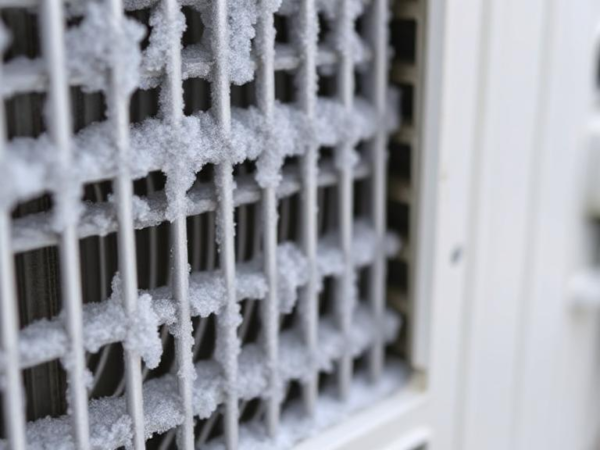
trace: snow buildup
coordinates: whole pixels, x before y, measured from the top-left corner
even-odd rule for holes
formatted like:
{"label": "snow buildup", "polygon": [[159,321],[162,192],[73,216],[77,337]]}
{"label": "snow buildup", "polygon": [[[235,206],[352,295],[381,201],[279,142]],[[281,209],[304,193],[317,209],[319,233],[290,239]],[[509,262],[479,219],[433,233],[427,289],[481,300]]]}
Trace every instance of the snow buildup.
{"label": "snow buildup", "polygon": [[237,379],[236,392],[237,396],[243,400],[249,400],[253,398],[269,396],[267,380],[269,374],[263,347],[256,344],[250,344],[245,346],[239,357],[239,374]]}
{"label": "snow buildup", "polygon": [[158,331],[158,317],[152,307],[152,298],[146,294],[139,297],[136,312],[132,314],[129,320],[130,328],[127,333],[127,336],[123,344],[126,350],[134,351],[140,355],[149,369],[156,368],[160,362],[162,354],[162,345]]}
{"label": "snow buildup", "polygon": [[[132,420],[127,413],[125,398],[121,397],[115,400],[111,398],[95,399],[90,400],[90,411],[94,411],[90,419],[90,440],[91,448],[97,449],[106,448],[117,448],[131,441],[133,436]],[[28,447],[43,450],[51,450],[55,449],[66,450],[76,450],[76,445],[73,439],[72,426],[72,420],[68,415],[57,418],[46,417],[27,424],[27,437]]]}
{"label": "snow buildup", "polygon": [[198,272],[192,274],[190,278],[189,299],[192,315],[202,317],[206,317],[219,311],[223,306],[226,295],[225,282],[220,272]]}
{"label": "snow buildup", "polygon": [[265,277],[257,263],[257,260],[250,263],[241,264],[236,267],[236,294],[238,301],[245,299],[261,299],[265,298],[268,290],[268,286]]}
{"label": "snow buildup", "polygon": [[77,180],[75,173],[76,168],[73,165],[62,160],[56,165],[55,178],[55,182],[53,186],[54,198],[54,207],[52,212],[51,229],[57,233],[60,233],[69,227],[76,227],[79,218],[83,211],[83,206],[80,201],[83,191],[83,187]]}
{"label": "snow buildup", "polygon": [[[283,243],[278,248],[278,289],[280,303],[279,307],[282,313],[290,313],[296,302],[298,288],[305,284],[307,280],[306,268],[307,264],[306,258],[296,246],[290,243]],[[197,316],[205,318],[212,314],[220,315],[225,304],[226,294],[224,278],[220,271],[212,272],[194,272],[190,276],[189,298],[192,316]],[[236,269],[236,297],[238,301],[246,299],[264,299],[268,291],[268,284],[262,271],[263,257],[257,257],[252,261],[238,265]],[[153,298],[153,307],[163,322],[175,314],[172,304],[171,292],[164,287],[148,292]]]}
{"label": "snow buildup", "polygon": [[294,245],[290,243],[284,243],[279,246],[277,250],[278,289],[279,305],[279,310],[281,314],[290,314],[297,300],[298,289],[307,283],[308,279],[308,262],[302,252]]}
{"label": "snow buildup", "polygon": [[138,299],[136,311],[128,317],[123,306],[121,279],[118,272],[113,278],[111,298],[103,302],[87,304],[83,311],[84,335],[84,348],[93,353],[99,351],[101,346],[107,342],[118,340],[122,341],[126,349],[138,353],[150,369],[157,367],[162,355],[162,346],[158,332],[159,318],[152,307],[152,298],[147,294],[142,294]]}
{"label": "snow buildup", "polygon": [[58,321],[51,321],[46,319],[42,319],[27,326],[20,332],[19,339],[19,351],[21,356],[20,361],[27,366],[32,366],[37,362],[46,359],[55,359],[59,358],[67,352],[69,341],[62,322]]}
{"label": "snow buildup", "polygon": [[[184,116],[179,127],[173,127],[162,121],[155,119],[150,119],[133,128],[131,135],[132,153],[142,157],[138,160],[131,160],[139,167],[159,166],[167,175],[166,191],[168,202],[166,217],[171,221],[190,206],[186,203],[181,205],[180,201],[186,201],[180,194],[190,189],[196,179],[196,175],[207,163],[218,164],[224,162],[238,164],[247,159],[257,159],[261,149],[258,134],[259,112],[255,108],[247,110],[237,109],[232,110],[232,123],[230,137],[224,137],[213,116],[205,112],[200,112],[192,116]],[[139,173],[134,166],[132,173]]]}
{"label": "snow buildup", "polygon": [[196,372],[197,376],[194,385],[193,394],[193,404],[194,414],[201,419],[207,419],[216,411],[218,406],[223,400],[223,378],[222,371],[219,365],[214,361],[210,360],[196,365]]}
{"label": "snow buildup", "polygon": [[[138,352],[148,367],[153,368],[157,366],[162,354],[162,346],[158,336],[159,316],[155,313],[150,296],[146,294],[139,297],[137,310],[131,317],[127,317],[122,305],[120,281],[118,273],[113,280],[113,291],[110,298],[103,302],[86,304],[83,309],[83,343],[86,350],[92,353],[98,352],[102,346],[118,341],[123,341],[126,348]],[[61,358],[64,366],[68,368],[73,364],[68,352],[69,348],[68,339],[63,322],[65,313],[61,313],[58,320],[51,320],[43,319],[28,326],[20,333],[19,348],[22,359],[24,365],[29,367],[45,360]]]}
{"label": "snow buildup", "polygon": [[147,223],[151,221],[154,215],[147,198],[143,198],[133,194],[132,199],[132,213],[134,221],[138,222]]}
{"label": "snow buildup", "polygon": [[[144,383],[143,387],[144,409],[144,427],[147,440],[155,434],[161,434],[176,427],[183,422],[184,418],[177,387],[177,379],[172,375],[168,375],[161,378],[150,380]],[[118,446],[107,447],[114,448]]]}
{"label": "snow buildup", "polygon": [[256,33],[255,26],[258,19],[258,8],[256,0],[230,0],[228,3],[229,41],[229,61],[230,81],[240,85],[248,82],[252,80],[254,75],[255,65],[251,57],[252,41]]}
{"label": "snow buildup", "polygon": [[0,207],[4,209],[12,206],[17,199],[24,199],[31,198],[40,193],[51,183],[52,177],[47,168],[54,166],[53,155],[53,147],[47,135],[45,134],[37,138],[21,138],[12,140],[0,163]]}
{"label": "snow buildup", "polygon": [[230,372],[230,368],[235,365],[235,359],[238,358],[241,348],[241,343],[235,331],[232,343],[228,342],[230,330],[238,330],[243,320],[239,303],[236,303],[227,306],[231,311],[223,311],[217,317],[217,335],[214,353],[214,358],[221,366],[225,373]]}
{"label": "snow buildup", "polygon": [[305,153],[310,141],[307,137],[311,135],[309,124],[305,116],[297,109],[286,107],[277,101],[274,106],[273,119],[270,123],[261,115],[257,128],[262,139],[262,150],[256,164],[257,168],[256,179],[258,183],[262,188],[278,186],[282,179],[281,169],[286,157]]}
{"label": "snow buildup", "polygon": [[341,1],[324,0],[319,2],[319,6],[327,20],[333,24],[333,31],[326,38],[326,43],[338,52],[353,60],[355,64],[364,62],[368,53],[367,47],[357,32],[353,22],[364,13],[365,4],[364,0],[351,0],[344,3],[348,9],[347,12],[350,26],[337,26],[341,18]]}
{"label": "snow buildup", "polygon": [[[259,8],[257,0],[230,0],[228,4],[229,45],[228,50],[228,57],[229,77],[231,82],[238,85],[245,84],[253,79],[255,70],[255,63],[252,57],[252,41],[256,35],[256,26],[258,18]],[[177,12],[175,20],[172,24],[165,18],[164,9],[160,5],[154,7],[150,20],[151,32],[149,46],[144,53],[142,68],[146,71],[152,73],[157,73],[164,69],[172,39],[181,42],[181,37],[186,26],[184,16],[181,11]],[[210,77],[212,67],[220,56],[210,55],[213,47],[214,28],[213,11],[214,2],[205,0],[194,2],[191,6],[200,12],[205,29],[200,43],[191,45],[182,50],[182,56],[197,63],[191,69],[194,76]],[[161,79],[152,78],[142,82],[142,88],[148,88],[157,86]],[[279,8],[280,0],[270,0],[266,6],[267,10],[273,13]],[[185,72],[182,75],[184,79],[193,75]]]}
{"label": "snow buildup", "polygon": [[335,163],[338,169],[346,168],[353,169],[360,159],[354,147],[361,141],[372,136],[377,128],[377,123],[372,119],[377,116],[371,105],[362,99],[357,98],[352,109],[344,108],[341,103],[330,100],[320,100],[318,104],[316,125],[318,138],[322,145],[333,146],[341,143],[343,147],[341,151],[336,152]]}
{"label": "snow buildup", "polygon": [[[81,82],[84,91],[106,91],[110,88],[115,88],[123,95],[131,94],[137,87],[139,82],[139,71],[141,60],[139,45],[145,34],[144,27],[135,21],[130,19],[124,18],[119,22],[111,12],[109,3],[91,1],[86,4],[84,19],[80,25],[69,28],[66,34],[67,64],[71,75]],[[110,86],[110,71],[118,67],[119,78],[117,86]]]}
{"label": "snow buildup", "polygon": [[[8,98],[16,94],[26,85],[27,81],[25,77],[20,78],[18,77],[24,73],[37,74],[43,74],[45,70],[45,61],[41,58],[30,58],[22,56],[18,56],[3,64],[3,73],[6,78],[12,78],[12,83],[2,83],[0,90],[6,98]],[[31,88],[32,92],[39,91],[43,86],[37,85]]]}
{"label": "snow buildup", "polygon": [[[252,80],[254,76],[255,64],[251,54],[252,48],[252,41],[255,37],[259,8],[256,0],[229,0],[228,5],[229,45],[227,54],[228,58],[229,78],[232,83],[242,85]],[[214,41],[214,27],[213,12],[214,2],[205,0],[193,5],[200,13],[205,27],[201,42],[198,47],[200,52],[217,48]],[[216,61],[222,55],[212,55],[210,65],[214,65]],[[271,0],[269,4],[273,7],[278,6],[276,1]]]}
{"label": "snow buildup", "polygon": [[[257,108],[233,108],[231,133],[229,139],[224,138],[211,114],[204,112],[182,118],[180,127],[172,127],[167,121],[151,118],[133,126],[130,135],[129,170],[133,178],[140,178],[155,170],[177,175],[168,180],[167,197],[169,203],[192,186],[196,175],[207,163],[218,164],[226,161],[237,164],[247,159],[253,160],[261,156],[257,164],[257,180],[262,187],[279,184],[280,176],[278,169],[287,156],[303,154],[312,139],[324,146],[334,146],[342,142],[355,143],[370,137],[383,125],[387,129],[399,119],[391,103],[385,118],[381,118],[367,102],[359,98],[348,112],[337,100],[319,99],[316,109],[316,117],[311,126],[303,114],[291,106],[278,104],[268,133],[264,118]],[[109,121],[90,125],[76,135],[73,143],[74,153],[68,178],[58,166],[55,147],[46,133],[37,138],[16,138],[8,143],[4,161],[0,163],[0,206],[11,206],[16,202],[33,198],[47,190],[58,192],[66,178],[75,186],[89,181],[110,178],[118,172],[117,162]],[[166,217],[172,221],[182,209],[190,208],[187,203],[182,205],[169,204]],[[353,153],[350,158],[340,163],[354,164],[357,156]]]}
{"label": "snow buildup", "polygon": [[[165,2],[160,2],[152,10],[149,21],[151,29],[148,47],[144,50],[142,60],[142,69],[147,72],[156,72],[160,73],[163,69],[169,70],[168,63],[170,51],[181,51],[181,40],[186,27],[185,16],[179,8],[171,18],[167,17]],[[146,85],[142,84],[141,88],[145,89],[154,87],[158,84]],[[173,43],[177,43],[180,48],[173,48]],[[154,82],[161,82],[160,78]]]}

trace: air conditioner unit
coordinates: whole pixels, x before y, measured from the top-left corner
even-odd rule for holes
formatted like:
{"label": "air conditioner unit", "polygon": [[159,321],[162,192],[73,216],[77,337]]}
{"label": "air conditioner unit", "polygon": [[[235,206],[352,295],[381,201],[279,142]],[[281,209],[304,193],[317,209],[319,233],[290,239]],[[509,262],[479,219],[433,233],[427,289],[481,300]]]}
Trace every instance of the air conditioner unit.
{"label": "air conditioner unit", "polygon": [[594,1],[376,0],[0,0],[0,93],[0,397],[0,448],[95,449],[141,448],[456,449],[583,449],[598,446],[597,368],[599,319],[594,252],[597,227],[592,213],[595,160],[589,156],[597,127],[587,125],[597,112],[598,51],[593,47],[600,11]]}

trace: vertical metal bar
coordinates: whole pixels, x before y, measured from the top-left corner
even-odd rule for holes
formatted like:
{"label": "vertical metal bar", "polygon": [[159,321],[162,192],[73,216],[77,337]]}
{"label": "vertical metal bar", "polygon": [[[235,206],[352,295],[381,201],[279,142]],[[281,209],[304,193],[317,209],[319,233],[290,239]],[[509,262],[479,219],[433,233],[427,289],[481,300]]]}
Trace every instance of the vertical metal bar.
{"label": "vertical metal bar", "polygon": [[[338,145],[336,149],[337,168],[339,173],[338,192],[340,239],[340,245],[344,260],[344,272],[338,281],[336,307],[337,317],[342,334],[346,343],[350,340],[353,312],[355,304],[355,277],[352,256],[353,192],[353,143],[347,140]],[[353,107],[354,91],[354,67],[351,42],[348,38],[352,32],[354,26],[349,4],[351,0],[340,0],[338,15],[336,16],[335,31],[337,35],[339,61],[337,75],[337,96],[347,113],[351,113]],[[352,379],[352,355],[345,351],[340,361],[338,373],[338,383],[340,396],[344,399],[348,397]]]}
{"label": "vertical metal bar", "polygon": [[[301,161],[302,185],[301,197],[302,203],[302,245],[308,264],[308,281],[302,292],[301,304],[302,312],[302,324],[303,334],[309,355],[316,355],[318,316],[318,278],[316,262],[317,234],[317,182],[318,144],[313,141],[308,143],[308,148]],[[297,40],[299,48],[301,63],[297,73],[298,99],[299,105],[310,124],[314,124],[317,88],[316,60],[318,33],[318,18],[315,4],[315,0],[301,0]],[[314,414],[315,406],[318,392],[318,374],[313,370],[303,387],[303,397],[306,409],[310,416]]]}
{"label": "vertical metal bar", "polygon": [[[378,330],[382,329],[384,316],[385,300],[386,265],[384,247],[386,223],[387,149],[387,134],[383,128],[379,128],[370,143],[369,149],[372,160],[373,170],[371,180],[371,210],[373,226],[376,236],[377,246],[371,272],[369,290],[370,305]],[[387,50],[388,40],[388,0],[374,0],[369,18],[369,39],[374,57],[368,89],[369,98],[379,117],[384,119],[386,112],[386,103],[388,68]],[[377,381],[380,377],[383,370],[384,360],[384,343],[382,334],[377,332],[377,338],[369,353],[369,372],[372,380]]]}
{"label": "vertical metal bar", "polygon": [[[120,81],[123,77],[122,69],[118,64],[111,70],[111,85],[107,93],[109,117],[113,125],[115,146],[117,150],[119,172],[113,183],[116,195],[116,204],[119,227],[118,236],[119,268],[122,280],[123,302],[126,313],[130,318],[136,314],[138,298],[137,271],[136,250],[132,211],[132,202],[133,188],[128,168],[129,134],[129,93],[120,88]],[[129,349],[124,349],[127,408],[133,423],[133,446],[136,450],[145,449],[144,416],[143,405],[141,359],[138,353]],[[114,27],[118,29],[122,27],[124,18],[122,0],[110,0],[109,5]]]}
{"label": "vertical metal bar", "polygon": [[[70,346],[67,365],[68,379],[68,401],[76,445],[78,449],[85,450],[90,449],[89,434],[88,404],[85,377],[86,365],[83,345],[82,296],[80,273],[79,243],[77,233],[76,204],[78,200],[74,192],[68,192],[75,186],[66,186],[64,190],[56,192],[55,213],[62,222],[60,234],[60,260],[61,283],[66,326]],[[65,183],[69,183],[72,162],[71,117],[68,80],[66,68],[64,30],[65,23],[62,0],[46,0],[40,4],[43,53],[49,77],[48,102],[46,110],[46,120],[51,138],[56,147],[58,167],[64,177]]]}
{"label": "vertical metal bar", "polygon": [[[177,440],[178,448],[189,450],[194,449],[194,424],[192,404],[193,372],[193,349],[192,326],[188,296],[189,282],[187,238],[186,216],[184,211],[179,211],[178,215],[171,225],[173,271],[171,279],[174,298],[178,306],[178,336],[175,341],[178,370],[178,387],[184,419],[178,430]],[[183,92],[181,68],[181,46],[180,37],[173,33],[170,38],[167,56],[167,79],[162,88],[167,90],[164,98],[165,118],[175,131],[181,128],[183,116]],[[179,6],[176,0],[164,0],[160,7],[164,7],[165,19],[168,23],[174,23],[179,12]],[[179,197],[174,200],[181,205],[185,204],[184,197],[187,193],[182,191],[175,194]]]}
{"label": "vertical metal bar", "polygon": [[[15,277],[14,257],[11,244],[11,211],[7,204],[0,209],[0,349],[3,354],[3,374],[4,378],[3,397],[3,410],[9,447],[16,450],[24,450],[26,446],[25,421],[25,407],[23,387],[20,368],[18,343],[19,323]],[[0,100],[0,165],[4,159],[6,138],[4,102]],[[4,38],[5,30],[0,22],[0,41]],[[0,85],[2,84],[2,62],[0,58]],[[0,57],[2,53],[2,42],[0,42]]]}
{"label": "vertical metal bar", "polygon": [[[239,307],[236,300],[234,218],[233,188],[234,189],[232,162],[223,162],[216,169],[216,185],[219,202],[217,210],[217,237],[220,247],[220,266],[224,279],[226,291],[226,306],[218,318],[218,344],[221,352],[220,359],[225,377],[226,390],[225,397],[225,441],[227,449],[232,450],[238,447],[238,399],[236,389],[237,381],[239,345],[236,326]],[[212,55],[215,55],[211,90],[213,102],[213,112],[223,139],[228,142],[231,130],[230,85],[229,76],[229,45],[228,4],[227,0],[213,0],[212,6],[213,38],[211,42]]]}
{"label": "vertical metal bar", "polygon": [[[269,185],[262,192],[262,210],[264,261],[264,268],[269,288],[267,297],[261,304],[263,315],[262,323],[266,357],[269,376],[269,392],[266,401],[266,423],[269,436],[274,437],[278,429],[280,409],[279,403],[278,350],[279,313],[278,302],[277,257],[277,205],[276,186]],[[258,106],[268,124],[267,129],[271,130],[274,109],[275,91],[274,57],[275,49],[275,36],[274,19],[270,0],[261,0],[260,5],[260,11],[257,30],[258,61],[257,82],[257,98]],[[269,148],[262,150],[268,152],[277,150]],[[268,145],[272,145],[268,139]]]}

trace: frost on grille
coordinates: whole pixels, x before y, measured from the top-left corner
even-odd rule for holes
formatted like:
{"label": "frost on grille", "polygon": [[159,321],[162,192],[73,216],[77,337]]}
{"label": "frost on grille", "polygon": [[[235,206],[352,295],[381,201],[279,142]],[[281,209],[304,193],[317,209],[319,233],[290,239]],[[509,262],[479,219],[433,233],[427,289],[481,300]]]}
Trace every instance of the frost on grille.
{"label": "frost on grille", "polygon": [[401,320],[385,306],[385,258],[398,253],[399,239],[385,231],[387,134],[397,125],[397,97],[387,84],[387,0],[178,0],[1,1],[0,45],[5,53],[0,68],[0,88],[4,101],[0,109],[0,376],[4,408],[0,447],[30,448],[197,448],[286,448],[391,392],[404,381],[399,365],[384,359],[384,346],[397,337]]}

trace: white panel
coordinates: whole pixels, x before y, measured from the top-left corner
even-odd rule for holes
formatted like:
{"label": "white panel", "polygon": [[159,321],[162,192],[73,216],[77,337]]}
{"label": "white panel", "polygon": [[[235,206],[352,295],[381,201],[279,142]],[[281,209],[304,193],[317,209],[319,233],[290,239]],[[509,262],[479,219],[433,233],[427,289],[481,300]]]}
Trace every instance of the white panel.
{"label": "white panel", "polygon": [[520,298],[527,265],[528,245],[528,213],[531,207],[530,194],[532,183],[535,130],[541,58],[541,41],[546,2],[542,0],[522,1],[511,0],[486,3],[482,26],[484,47],[480,64],[484,75],[480,95],[479,122],[474,129],[477,161],[474,168],[472,215],[469,278],[470,287],[465,368],[467,372],[463,380],[466,386],[463,437],[457,448],[490,450],[512,448],[512,430],[515,404],[514,392],[517,375],[515,371],[519,344],[519,325],[522,315]]}
{"label": "white panel", "polygon": [[460,445],[453,446],[459,437],[462,384],[461,349],[465,337],[464,333],[466,264],[471,253],[468,230],[471,169],[474,157],[473,129],[477,119],[480,47],[484,44],[479,40],[481,21],[481,10],[485,0],[466,0],[459,2],[445,4],[442,90],[437,203],[431,313],[431,360],[430,383],[431,419],[434,432],[432,449],[461,449]]}
{"label": "white panel", "polygon": [[600,371],[598,366],[600,321],[597,314],[570,309],[567,286],[570,278],[585,261],[591,242],[585,240],[583,188],[587,151],[583,135],[593,99],[591,78],[594,53],[592,47],[595,26],[600,18],[600,5],[594,1],[577,1],[577,8],[571,1],[555,0],[548,30],[548,67],[541,106],[544,113],[540,122],[539,141],[540,157],[537,164],[540,176],[535,198],[531,229],[532,250],[531,282],[524,291],[523,301],[526,305],[522,330],[523,343],[519,371],[521,375],[516,395],[518,401],[515,418],[516,430],[516,449],[580,449],[597,448],[598,441],[592,444],[598,433]]}

